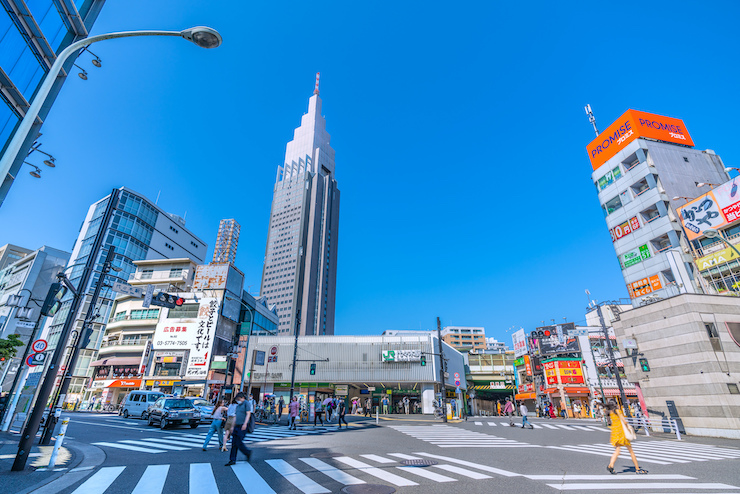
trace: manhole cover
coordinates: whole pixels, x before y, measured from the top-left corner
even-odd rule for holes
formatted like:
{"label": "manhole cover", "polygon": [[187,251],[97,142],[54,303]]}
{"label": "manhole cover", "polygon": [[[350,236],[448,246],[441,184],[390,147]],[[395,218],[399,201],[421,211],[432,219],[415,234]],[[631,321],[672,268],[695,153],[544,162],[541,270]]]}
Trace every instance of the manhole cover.
{"label": "manhole cover", "polygon": [[396,492],[396,490],[390,486],[373,484],[361,484],[355,485],[347,486],[341,489],[340,493],[351,494],[391,494]]}
{"label": "manhole cover", "polygon": [[338,453],[334,453],[327,452],[323,453],[314,453],[310,455],[311,457],[320,458],[330,458],[344,456],[344,455]]}
{"label": "manhole cover", "polygon": [[429,466],[436,465],[438,462],[430,460],[420,459],[412,459],[410,460],[405,460],[400,463],[402,463],[409,466],[424,467]]}

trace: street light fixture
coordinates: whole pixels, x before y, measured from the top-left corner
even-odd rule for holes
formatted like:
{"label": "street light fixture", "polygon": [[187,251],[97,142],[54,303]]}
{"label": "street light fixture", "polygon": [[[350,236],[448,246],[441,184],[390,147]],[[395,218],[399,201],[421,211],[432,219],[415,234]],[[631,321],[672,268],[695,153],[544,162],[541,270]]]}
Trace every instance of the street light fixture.
{"label": "street light fixture", "polygon": [[695,182],[695,185],[698,187],[710,186],[711,187],[717,186],[720,184],[716,184],[704,182]]}
{"label": "street light fixture", "polygon": [[219,47],[222,42],[222,37],[217,31],[209,27],[197,26],[183,31],[154,31],[146,30],[109,33],[88,37],[71,44],[59,53],[54,63],[46,75],[23,119],[17,129],[4,154],[0,159],[0,183],[6,178],[22,147],[23,143],[31,131],[34,123],[66,61],[72,54],[97,42],[117,38],[145,36],[174,36],[181,37],[203,48],[209,49]]}
{"label": "street light fixture", "polygon": [[740,168],[734,167],[725,167],[724,170],[728,173],[732,170],[734,170],[740,172]]}
{"label": "street light fixture", "polygon": [[682,199],[684,199],[687,203],[695,198],[691,198],[683,196],[675,196],[671,199],[675,201]]}
{"label": "street light fixture", "polygon": [[41,174],[41,169],[34,165],[30,163],[24,161],[24,163],[29,165],[33,167],[35,170],[28,173],[32,176],[36,178],[41,178],[40,172]]}

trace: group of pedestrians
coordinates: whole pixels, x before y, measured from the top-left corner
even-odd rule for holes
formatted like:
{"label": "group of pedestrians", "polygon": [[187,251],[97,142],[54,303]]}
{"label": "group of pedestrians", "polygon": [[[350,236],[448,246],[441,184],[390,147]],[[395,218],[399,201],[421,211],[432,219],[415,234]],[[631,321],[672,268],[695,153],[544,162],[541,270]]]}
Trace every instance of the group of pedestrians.
{"label": "group of pedestrians", "polygon": [[348,424],[345,417],[346,413],[346,406],[345,401],[334,396],[328,397],[322,401],[317,401],[314,410],[314,427],[317,427],[317,421],[324,425],[324,415],[326,415],[327,423],[331,423],[335,419],[337,420],[337,424],[340,430],[342,427],[342,421],[348,429]]}
{"label": "group of pedestrians", "polygon": [[247,457],[248,462],[251,457],[251,452],[243,443],[245,435],[254,428],[254,401],[248,398],[244,392],[238,392],[231,403],[226,406],[224,399],[217,402],[212,413],[213,419],[201,450],[206,451],[213,435],[217,435],[220,451],[227,451],[226,445],[231,437],[231,445],[230,458],[226,466],[235,465],[239,450]]}

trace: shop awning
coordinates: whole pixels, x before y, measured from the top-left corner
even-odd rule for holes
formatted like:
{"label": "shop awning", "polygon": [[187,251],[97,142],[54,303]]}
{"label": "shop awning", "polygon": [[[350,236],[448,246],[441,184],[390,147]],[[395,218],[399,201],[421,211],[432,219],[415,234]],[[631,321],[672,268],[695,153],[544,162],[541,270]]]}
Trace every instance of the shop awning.
{"label": "shop awning", "polygon": [[107,366],[118,366],[139,365],[141,361],[141,357],[111,357],[94,361],[91,365],[92,367]]}
{"label": "shop awning", "polygon": [[515,399],[518,400],[535,400],[536,398],[536,393],[532,392],[528,393],[519,393],[515,395]]}
{"label": "shop awning", "polygon": [[[585,387],[564,387],[564,392],[569,395],[582,394],[589,394],[590,392],[589,388]],[[545,389],[545,393],[550,394],[554,394],[559,392],[558,388],[550,388],[546,390]]]}

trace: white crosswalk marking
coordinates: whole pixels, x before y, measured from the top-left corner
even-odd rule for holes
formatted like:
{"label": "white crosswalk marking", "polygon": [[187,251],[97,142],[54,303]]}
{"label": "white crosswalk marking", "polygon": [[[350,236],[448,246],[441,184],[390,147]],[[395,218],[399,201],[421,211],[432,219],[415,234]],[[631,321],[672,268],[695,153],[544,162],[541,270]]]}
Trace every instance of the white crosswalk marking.
{"label": "white crosswalk marking", "polygon": [[559,429],[555,426],[550,424],[542,424],[542,426],[550,429]]}
{"label": "white crosswalk marking", "polygon": [[351,467],[397,486],[407,486],[418,485],[417,483],[383,470],[376,468],[364,463],[346,456],[344,457],[336,457],[334,460],[341,462]]}
{"label": "white crosswalk marking", "polygon": [[609,432],[611,431],[607,428],[596,426],[587,426],[589,427],[593,430],[603,432]]}
{"label": "white crosswalk marking", "polygon": [[371,454],[363,454],[359,456],[361,456],[367,459],[374,461],[378,463],[396,463],[396,461],[391,459],[385,458],[377,455]]}
{"label": "white crosswalk marking", "polygon": [[566,430],[572,430],[570,431],[577,430],[572,427],[564,424],[555,424],[558,428]]}
{"label": "white crosswalk marking", "polygon": [[678,489],[705,490],[709,489],[726,490],[735,490],[739,488],[730,485],[719,483],[664,483],[660,482],[656,483],[638,482],[640,483],[621,483],[613,482],[611,483],[585,483],[563,484],[547,484],[547,485],[560,491],[571,490],[591,490],[599,492],[607,490],[615,490],[619,491],[630,490],[671,489]]}
{"label": "white crosswalk marking", "polygon": [[511,439],[506,439],[496,436],[445,425],[435,425],[433,426],[391,426],[391,428],[420,440],[430,443],[442,448],[469,448],[540,447]]}
{"label": "white crosswalk marking", "polygon": [[475,425],[483,425],[483,423],[481,422],[475,422]]}
{"label": "white crosswalk marking", "polygon": [[491,478],[490,476],[473,471],[450,465],[443,464],[434,465],[435,468],[438,468],[470,478],[476,480],[487,479]]}
{"label": "white crosswalk marking", "polygon": [[72,494],[99,494],[105,491],[125,469],[125,465],[118,467],[103,467],[76,489]]}
{"label": "white crosswalk marking", "polygon": [[212,468],[210,463],[198,463],[190,465],[189,480],[189,494],[198,494],[214,492],[218,492],[218,489]]}
{"label": "white crosswalk marking", "polygon": [[164,486],[169,469],[169,465],[150,465],[147,468],[134,489],[131,494],[162,494]]}
{"label": "white crosswalk marking", "polygon": [[150,448],[154,447],[162,449],[177,451],[184,451],[190,448],[186,448],[174,446],[168,444],[150,443],[147,441],[141,440],[143,441],[133,440],[122,440],[121,443],[150,447]]}
{"label": "white crosswalk marking", "polygon": [[299,459],[319,472],[323,473],[339,483],[346,485],[351,485],[364,484],[364,481],[350,475],[343,471],[329,465],[321,460],[314,458],[301,458]]}
{"label": "white crosswalk marking", "polygon": [[[662,465],[677,464],[715,460],[734,459],[740,459],[740,450],[732,449],[709,445],[703,445],[665,440],[644,440],[631,443],[639,462],[650,463]],[[610,444],[603,443],[599,444],[588,444],[557,446],[545,446],[549,448],[601,456],[611,456],[614,450]],[[630,458],[628,451],[623,447],[620,457],[626,459]]]}
{"label": "white crosswalk marking", "polygon": [[[613,481],[615,477],[609,474],[601,475],[588,475],[566,474],[558,475],[524,475],[524,477],[532,480],[559,481],[588,480],[609,480]],[[678,474],[649,474],[649,480],[694,480],[696,478]],[[618,479],[622,481],[629,480],[644,480],[646,476],[635,474],[620,474]]]}
{"label": "white crosswalk marking", "polygon": [[405,454],[397,453],[389,453],[388,456],[391,456],[405,460],[417,460],[422,459],[418,457]]}
{"label": "white crosswalk marking", "polygon": [[97,446],[103,446],[134,451],[148,453],[162,453],[166,451],[163,449],[154,449],[154,447],[150,448],[146,448],[118,443],[102,442],[91,443]]}
{"label": "white crosswalk marking", "polygon": [[576,429],[590,432],[592,431],[589,427],[576,425],[574,425],[570,426]]}
{"label": "white crosswalk marking", "polygon": [[317,494],[330,493],[331,491],[318,484],[289,464],[286,461],[279,459],[267,460],[265,461],[292,484],[306,494]]}
{"label": "white crosswalk marking", "polygon": [[508,477],[515,477],[520,474],[496,468],[450,457],[449,457],[426,453],[415,453],[415,454],[427,457],[446,461],[488,472]]}
{"label": "white crosswalk marking", "polygon": [[249,463],[238,463],[235,465],[231,466],[232,470],[244,489],[246,493],[272,494],[276,494],[275,492],[259,474],[254,469]]}
{"label": "white crosswalk marking", "polygon": [[494,422],[488,422],[488,425],[491,426],[496,426],[498,425]]}
{"label": "white crosswalk marking", "polygon": [[456,479],[442,475],[436,473],[426,469],[426,467],[397,467],[397,469],[410,474],[417,475],[438,482],[453,482],[458,480]]}

